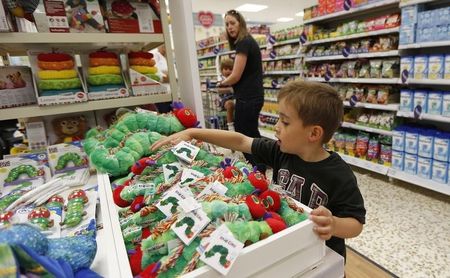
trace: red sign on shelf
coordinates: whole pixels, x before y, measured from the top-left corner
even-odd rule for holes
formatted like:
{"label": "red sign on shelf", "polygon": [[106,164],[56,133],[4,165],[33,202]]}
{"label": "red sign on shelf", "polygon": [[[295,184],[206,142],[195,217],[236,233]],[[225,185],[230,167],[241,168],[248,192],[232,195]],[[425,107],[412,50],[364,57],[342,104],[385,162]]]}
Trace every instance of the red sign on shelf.
{"label": "red sign on shelf", "polygon": [[197,16],[200,23],[203,27],[208,28],[212,26],[214,22],[214,16],[212,12],[208,11],[204,12],[205,11],[200,11]]}

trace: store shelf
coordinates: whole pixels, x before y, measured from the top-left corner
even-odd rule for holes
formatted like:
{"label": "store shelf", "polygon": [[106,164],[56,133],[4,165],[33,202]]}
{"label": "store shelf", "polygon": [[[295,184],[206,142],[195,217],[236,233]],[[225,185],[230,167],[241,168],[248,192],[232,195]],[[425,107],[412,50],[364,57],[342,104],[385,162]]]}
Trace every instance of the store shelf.
{"label": "store shelf", "polygon": [[279,46],[288,44],[297,43],[299,44],[300,43],[300,39],[298,38],[293,38],[295,39],[291,39],[278,42],[275,43],[274,46]]}
{"label": "store shelf", "polygon": [[385,130],[381,129],[373,128],[365,126],[355,124],[346,122],[341,123],[341,127],[364,131],[372,133],[382,134],[383,135],[392,136],[392,131]]}
{"label": "store shelf", "polygon": [[[437,122],[450,123],[450,117],[447,117],[439,115],[434,115],[430,114],[422,113],[419,118],[421,120],[435,121]],[[413,118],[415,118],[414,113],[412,112],[398,111],[397,114],[398,117]]]}
{"label": "store shelf", "polygon": [[399,27],[395,27],[395,28],[384,29],[375,31],[359,33],[345,36],[341,36],[333,38],[324,39],[311,41],[308,41],[303,44],[304,46],[311,45],[326,43],[331,42],[347,40],[365,37],[380,35],[395,33],[399,33]]}
{"label": "store shelf", "polygon": [[278,140],[275,136],[275,132],[273,131],[262,128],[259,128],[259,131],[262,137],[268,138],[274,140]]}
{"label": "store shelf", "polygon": [[351,106],[349,101],[345,101],[343,102],[345,107],[359,107],[363,108],[380,110],[389,111],[398,111],[399,105],[400,104],[389,104],[385,105],[381,104],[375,104],[358,102],[353,106]]}
{"label": "store shelf", "polygon": [[271,61],[287,59],[295,59],[300,58],[305,56],[303,55],[285,55],[287,56],[283,56],[272,58],[274,59],[268,58],[262,59],[263,62],[267,61]]}
{"label": "store shelf", "polygon": [[366,169],[386,176],[390,168],[386,166],[378,164],[362,159],[340,153],[338,153],[344,161],[351,165]]}
{"label": "store shelf", "polygon": [[450,80],[448,79],[437,79],[431,80],[433,79],[408,79],[406,82],[406,84],[411,84],[424,85],[428,85],[445,86],[450,86]]}
{"label": "store shelf", "polygon": [[325,56],[317,57],[305,57],[305,62],[321,61],[334,60],[346,60],[351,59],[368,58],[387,57],[394,56],[398,56],[399,54],[398,50],[394,50],[390,51],[380,52],[365,53],[351,54],[347,57],[340,55]]}
{"label": "store shelf", "polygon": [[216,56],[216,54],[207,54],[209,55],[199,56],[198,55],[198,60],[210,58],[215,58]]}
{"label": "store shelf", "polygon": [[425,48],[442,47],[449,46],[450,44],[450,40],[445,41],[427,42],[416,43],[412,44],[399,45],[398,49],[414,49]]}
{"label": "store shelf", "polygon": [[333,13],[318,17],[306,20],[302,23],[307,24],[317,22],[323,22],[340,19],[344,19],[350,16],[357,15],[361,15],[367,13],[372,13],[380,9],[392,9],[398,6],[399,0],[385,0],[383,1],[379,1],[374,3],[361,6],[362,7],[352,8],[348,11],[343,10],[339,12]]}
{"label": "store shelf", "polygon": [[388,172],[388,176],[397,179],[425,188],[438,192],[442,193],[446,195],[450,195],[450,185],[448,184],[441,184],[434,181],[430,179],[424,179],[418,176],[409,174],[395,169],[390,168]]}
{"label": "store shelf", "polygon": [[261,111],[260,114],[261,115],[267,116],[274,117],[278,118],[280,116],[277,114],[267,112]]}
{"label": "store shelf", "polygon": [[217,73],[206,73],[204,74],[200,74],[200,77],[217,76]]}
{"label": "store shelf", "polygon": [[404,7],[412,5],[423,4],[425,3],[436,2],[436,0],[411,0],[407,1],[400,1],[399,7],[401,8]]}
{"label": "store shelf", "polygon": [[399,84],[402,82],[397,78],[332,78],[331,77],[329,81],[326,81],[324,77],[308,77],[310,78],[305,78],[305,80],[312,81],[320,82],[339,83],[356,83],[375,84]]}
{"label": "store shelf", "polygon": [[198,69],[200,70],[205,70],[212,69],[216,70],[216,66],[210,66],[208,67],[204,67]]}
{"label": "store shelf", "polygon": [[265,97],[264,99],[265,101],[276,102],[278,101],[277,98],[273,98]]}
{"label": "store shelf", "polygon": [[262,74],[267,75],[292,75],[299,74],[302,72],[300,71],[267,71]]}
{"label": "store shelf", "polygon": [[35,105],[12,108],[8,108],[0,109],[0,121],[4,120],[22,118],[27,118],[51,115],[64,114],[69,113],[98,110],[112,108],[140,105],[144,104],[164,102],[173,100],[171,94],[168,93],[163,95],[129,97],[125,98],[110,99],[91,101],[80,103],[69,104],[49,106],[41,106]]}
{"label": "store shelf", "polygon": [[165,42],[163,34],[139,34],[105,33],[25,33],[11,32],[9,33],[0,33],[0,50],[12,54],[24,54],[28,49],[45,47],[46,48],[72,49],[76,48],[78,51],[86,49],[87,50],[97,49],[103,47],[107,47],[111,49],[126,48],[134,50],[149,50],[158,46]]}
{"label": "store shelf", "polygon": [[215,42],[217,43],[210,44],[204,47],[197,48],[197,50],[201,50],[213,47],[215,46],[224,44],[228,42],[229,41],[221,41],[219,42]]}

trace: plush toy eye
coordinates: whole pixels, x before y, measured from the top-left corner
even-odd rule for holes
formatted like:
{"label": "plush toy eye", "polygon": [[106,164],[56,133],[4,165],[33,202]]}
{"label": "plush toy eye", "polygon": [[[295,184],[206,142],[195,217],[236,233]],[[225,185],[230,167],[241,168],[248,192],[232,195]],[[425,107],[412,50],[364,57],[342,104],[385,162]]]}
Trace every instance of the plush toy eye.
{"label": "plush toy eye", "polygon": [[262,202],[263,205],[267,210],[270,206],[269,202],[265,199],[263,199]]}
{"label": "plush toy eye", "polygon": [[68,123],[65,121],[61,121],[61,125],[64,126]]}
{"label": "plush toy eye", "polygon": [[253,195],[252,197],[252,201],[253,200],[255,204],[260,204],[260,201],[258,197],[257,199],[257,197]]}
{"label": "plush toy eye", "polygon": [[76,121],[72,121],[71,124],[74,125],[78,125],[78,122]]}
{"label": "plush toy eye", "polygon": [[273,196],[268,196],[265,200],[270,204],[268,205],[273,206],[275,202],[274,201],[272,197]]}

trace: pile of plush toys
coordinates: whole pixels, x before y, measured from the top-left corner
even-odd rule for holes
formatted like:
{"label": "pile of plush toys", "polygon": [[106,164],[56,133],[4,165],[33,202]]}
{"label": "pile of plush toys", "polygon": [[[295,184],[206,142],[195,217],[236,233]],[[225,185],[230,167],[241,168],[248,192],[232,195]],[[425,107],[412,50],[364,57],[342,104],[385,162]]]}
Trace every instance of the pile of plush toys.
{"label": "pile of plush toys", "polygon": [[[103,131],[95,129],[89,131],[84,146],[92,162],[98,169],[116,177],[112,184],[114,202],[116,203],[123,237],[129,256],[130,265],[134,276],[140,277],[175,277],[192,271],[204,265],[200,258],[198,249],[203,239],[207,238],[222,225],[226,225],[235,238],[247,246],[307,219],[307,214],[289,197],[271,187],[263,174],[257,171],[245,162],[226,159],[221,155],[209,152],[199,142],[189,142],[200,149],[191,163],[181,162],[172,147],[165,147],[155,152],[150,151],[150,147],[162,134],[167,135],[196,125],[195,115],[190,110],[177,105],[174,114],[158,115],[148,112],[131,112],[121,116],[111,128]],[[200,203],[200,208],[211,221],[198,235],[193,234],[194,221],[190,218],[180,216],[181,206],[176,198],[168,197],[169,192],[182,185]],[[217,181],[226,188],[226,192],[222,194],[204,191],[207,186]],[[186,237],[192,237],[192,241],[187,245],[180,241],[173,228],[185,227]],[[225,251],[218,247],[207,252],[206,256],[212,257],[216,252],[221,254],[220,262],[224,265],[228,264]],[[201,178],[183,179],[184,174],[194,170]],[[161,209],[161,205],[171,205],[169,216]]]}

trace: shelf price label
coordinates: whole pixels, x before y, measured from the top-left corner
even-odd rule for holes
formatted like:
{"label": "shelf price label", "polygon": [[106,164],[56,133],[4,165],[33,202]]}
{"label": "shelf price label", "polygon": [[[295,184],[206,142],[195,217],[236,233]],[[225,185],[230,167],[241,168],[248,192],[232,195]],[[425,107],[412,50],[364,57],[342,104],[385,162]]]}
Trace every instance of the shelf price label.
{"label": "shelf price label", "polygon": [[198,69],[202,69],[203,67],[203,63],[199,63],[198,67],[200,68]]}
{"label": "shelf price label", "polygon": [[349,46],[345,46],[342,50],[342,54],[344,57],[348,57],[350,54],[350,48]]}
{"label": "shelf price label", "polygon": [[268,43],[272,45],[274,45],[276,43],[276,39],[273,35],[269,35],[268,38]]}
{"label": "shelf price label", "polygon": [[219,52],[220,50],[217,46],[213,48],[213,52],[216,56]]}
{"label": "shelf price label", "polygon": [[409,72],[408,69],[404,69],[401,74],[401,79],[402,83],[406,83],[409,76]]}
{"label": "shelf price label", "polygon": [[358,101],[357,97],[356,95],[352,95],[352,96],[349,101],[351,107],[355,107]]}
{"label": "shelf price label", "polygon": [[278,84],[277,80],[272,80],[272,84],[271,82],[272,88],[277,88]]}
{"label": "shelf price label", "polygon": [[301,44],[302,44],[306,43],[307,39],[306,33],[303,31],[302,34],[301,34],[299,39]]}
{"label": "shelf price label", "polygon": [[272,59],[276,58],[276,54],[275,50],[272,50],[269,55],[270,58]]}
{"label": "shelf price label", "polygon": [[414,109],[413,114],[414,114],[414,118],[417,119],[419,119],[421,115],[423,110],[421,105],[417,105]]}
{"label": "shelf price label", "polygon": [[351,9],[352,5],[352,0],[345,0],[344,3],[344,8],[347,12],[348,11]]}
{"label": "shelf price label", "polygon": [[326,82],[329,82],[331,78],[331,70],[330,72],[329,68],[327,68],[324,78]]}

